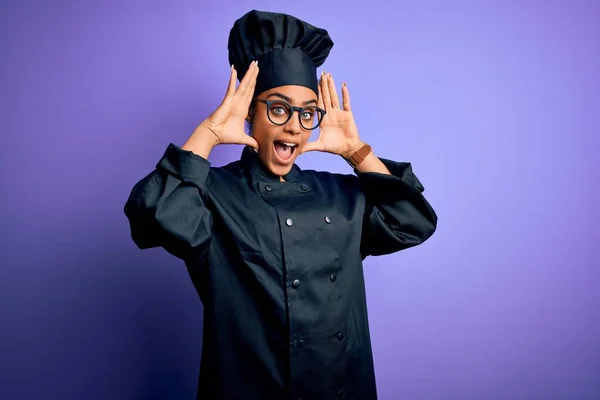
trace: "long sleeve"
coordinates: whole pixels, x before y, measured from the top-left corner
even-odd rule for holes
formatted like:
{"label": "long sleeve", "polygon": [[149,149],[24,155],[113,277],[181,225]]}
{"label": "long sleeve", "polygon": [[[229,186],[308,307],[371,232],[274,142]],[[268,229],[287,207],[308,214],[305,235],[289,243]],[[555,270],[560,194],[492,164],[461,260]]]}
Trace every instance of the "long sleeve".
{"label": "long sleeve", "polygon": [[361,252],[363,259],[370,255],[374,256],[388,254],[421,244],[434,234],[437,226],[437,215],[423,195],[424,187],[412,171],[411,164],[381,159],[392,175],[386,175],[378,173],[358,173],[361,187],[366,197],[366,202],[361,243]]}
{"label": "long sleeve", "polygon": [[191,152],[183,150],[174,144],[170,144],[155,169],[134,186],[124,208],[124,212],[129,221],[132,239],[140,249],[162,247],[174,256],[183,259],[202,256],[210,244],[212,229],[212,216],[206,204],[206,183],[211,164],[203,158]]}

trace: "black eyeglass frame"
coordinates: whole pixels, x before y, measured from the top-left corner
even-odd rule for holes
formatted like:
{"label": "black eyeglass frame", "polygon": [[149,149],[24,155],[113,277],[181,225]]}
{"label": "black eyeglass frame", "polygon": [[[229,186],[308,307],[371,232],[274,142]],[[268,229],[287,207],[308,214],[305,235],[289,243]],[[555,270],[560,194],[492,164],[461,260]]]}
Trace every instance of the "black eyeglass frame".
{"label": "black eyeglass frame", "polygon": [[[280,126],[287,124],[292,117],[295,111],[298,111],[298,118],[301,125],[304,129],[309,130],[313,130],[317,128],[321,123],[327,111],[315,106],[310,106],[300,107],[291,105],[285,101],[281,100],[274,100],[254,99],[254,101],[262,103],[267,105],[266,110],[269,121],[275,125]],[[291,111],[288,116],[285,122],[281,123],[276,123],[271,119],[269,111],[270,108],[273,103],[279,103],[288,106]],[[311,128],[306,128],[302,120],[301,116],[304,110],[308,110],[312,110],[316,109],[319,115],[317,124]]]}

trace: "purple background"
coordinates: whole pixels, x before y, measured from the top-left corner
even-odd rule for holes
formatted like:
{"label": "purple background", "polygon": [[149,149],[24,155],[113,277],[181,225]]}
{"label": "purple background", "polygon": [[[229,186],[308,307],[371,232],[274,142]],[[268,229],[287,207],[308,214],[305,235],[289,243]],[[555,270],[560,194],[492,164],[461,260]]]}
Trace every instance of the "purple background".
{"label": "purple background", "polygon": [[[380,156],[412,162],[440,219],[438,231],[425,245],[393,255],[368,259],[365,266],[377,379],[381,399],[517,399],[600,399],[600,258],[598,254],[600,115],[600,3],[596,1],[465,1],[373,2],[369,7],[342,0],[323,2],[228,1],[2,1],[0,11],[1,106],[0,111],[0,227],[0,399],[193,399],[201,351],[202,307],[182,263],[160,249],[140,251],[134,246],[122,208],[133,184],[152,169],[170,141],[181,145],[196,125],[220,103],[228,79],[227,36],[233,21],[251,8],[288,12],[328,29],[336,44],[325,66],[339,81],[348,80],[360,132]],[[352,172],[335,156],[317,153],[300,157],[300,167]],[[220,166],[239,157],[240,146],[217,147],[210,160]]]}

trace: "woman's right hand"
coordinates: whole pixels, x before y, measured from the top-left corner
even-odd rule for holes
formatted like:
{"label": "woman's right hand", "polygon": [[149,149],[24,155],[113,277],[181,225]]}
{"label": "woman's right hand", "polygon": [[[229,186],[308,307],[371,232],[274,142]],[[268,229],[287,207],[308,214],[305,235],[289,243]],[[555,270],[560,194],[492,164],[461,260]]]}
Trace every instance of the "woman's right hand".
{"label": "woman's right hand", "polygon": [[256,61],[253,61],[244,77],[241,81],[239,86],[236,89],[237,72],[232,65],[228,89],[224,98],[220,106],[199,126],[212,134],[216,145],[221,144],[237,144],[248,145],[258,150],[258,145],[257,141],[246,133],[244,128],[250,105],[253,99],[259,69]]}

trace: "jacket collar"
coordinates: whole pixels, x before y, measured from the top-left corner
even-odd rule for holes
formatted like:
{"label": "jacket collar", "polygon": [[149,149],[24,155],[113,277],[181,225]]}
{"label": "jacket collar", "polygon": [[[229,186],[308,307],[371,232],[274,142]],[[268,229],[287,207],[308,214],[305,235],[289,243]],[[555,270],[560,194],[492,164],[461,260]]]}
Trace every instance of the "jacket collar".
{"label": "jacket collar", "polygon": [[[260,159],[256,150],[248,146],[245,146],[241,156],[241,161],[250,173],[253,179],[259,181],[280,182],[280,177],[274,174],[266,168]],[[284,179],[288,182],[297,182],[300,178],[301,170],[295,163],[288,174],[284,175]]]}

